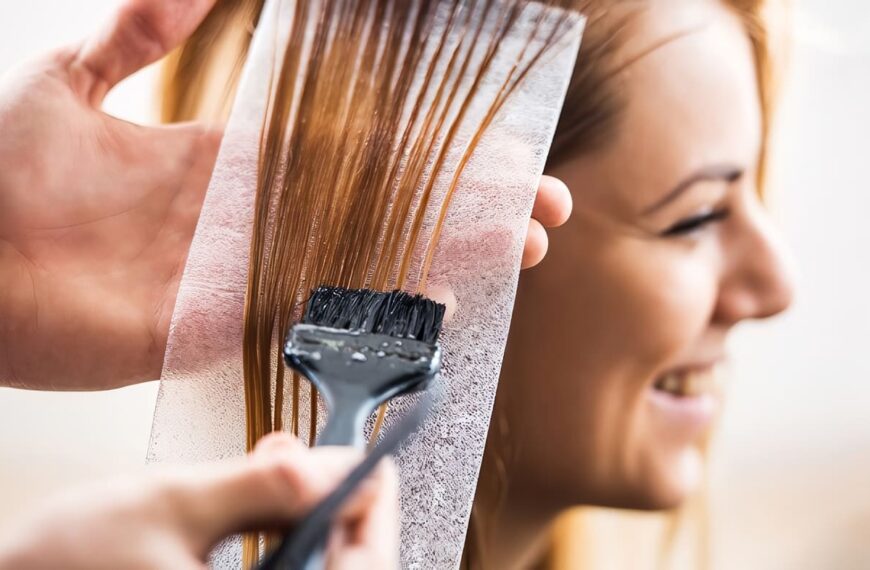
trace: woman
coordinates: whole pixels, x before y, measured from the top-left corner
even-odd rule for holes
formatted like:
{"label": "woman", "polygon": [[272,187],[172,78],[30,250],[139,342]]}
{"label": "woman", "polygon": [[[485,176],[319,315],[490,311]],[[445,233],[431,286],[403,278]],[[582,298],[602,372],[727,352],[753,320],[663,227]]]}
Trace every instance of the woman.
{"label": "woman", "polygon": [[476,557],[486,568],[524,568],[539,555],[550,523],[562,509],[579,504],[635,509],[670,509],[680,505],[698,488],[704,463],[700,447],[721,405],[712,377],[726,355],[725,342],[733,326],[742,321],[773,316],[788,307],[793,292],[780,245],[760,201],[769,113],[770,80],[760,2],[697,0],[624,2],[588,1],[591,19],[547,170],[570,186],[575,203],[571,221],[552,238],[547,262],[522,278],[474,510]]}

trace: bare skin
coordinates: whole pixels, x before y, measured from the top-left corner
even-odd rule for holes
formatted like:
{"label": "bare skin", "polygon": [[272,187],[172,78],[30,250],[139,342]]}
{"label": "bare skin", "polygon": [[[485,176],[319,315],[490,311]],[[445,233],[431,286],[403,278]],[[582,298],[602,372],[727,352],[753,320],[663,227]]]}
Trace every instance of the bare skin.
{"label": "bare skin", "polygon": [[[206,569],[208,553],[220,540],[243,530],[288,528],[326,495],[362,457],[353,450],[327,447],[310,450],[289,435],[276,434],[263,439],[252,456],[199,466],[153,472],[144,477],[124,478],[54,497],[40,509],[18,521],[9,535],[0,537],[0,570],[55,568],[90,570],[128,568]],[[327,566],[331,569],[398,568],[397,479],[393,465],[386,462],[363,485],[343,509],[334,525],[327,552]]]}
{"label": "bare skin", "polygon": [[[104,30],[80,45],[67,47],[20,68],[0,81],[0,238],[0,385],[34,389],[91,390],[113,388],[158,378],[179,283],[222,133],[197,123],[163,126],[138,126],[105,114],[100,107],[105,95],[117,82],[166,54],[193,31],[215,0],[128,0]],[[541,183],[523,258],[524,268],[543,260],[547,247],[546,228],[561,224],[570,214],[571,198],[565,184],[546,176]],[[449,300],[450,292],[433,292]]]}
{"label": "bare skin", "polygon": [[628,67],[618,81],[629,102],[611,144],[563,163],[550,173],[565,181],[573,191],[575,210],[571,221],[552,237],[547,261],[522,277],[487,450],[505,463],[485,460],[477,500],[491,530],[486,568],[527,568],[542,548],[549,523],[565,508],[582,504],[637,509],[664,509],[678,506],[699,484],[704,462],[700,447],[720,407],[716,387],[708,381],[726,356],[726,338],[741,321],[773,317],[791,304],[792,286],[783,249],[760,200],[756,180],[761,140],[761,118],[753,56],[742,22],[715,0],[651,2],[651,9],[645,10],[623,54],[627,59],[673,37]]}

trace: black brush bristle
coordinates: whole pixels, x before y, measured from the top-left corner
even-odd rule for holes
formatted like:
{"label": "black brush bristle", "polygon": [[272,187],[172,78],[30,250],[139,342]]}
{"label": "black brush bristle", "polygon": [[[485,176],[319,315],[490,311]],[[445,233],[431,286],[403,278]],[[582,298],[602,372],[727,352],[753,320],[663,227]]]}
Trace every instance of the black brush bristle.
{"label": "black brush bristle", "polygon": [[419,294],[413,295],[397,290],[390,292],[379,292],[366,289],[351,289],[328,286],[322,286],[313,290],[301,322],[308,324],[346,330],[387,335],[399,338],[410,338],[429,343],[436,343],[441,330],[446,307]]}

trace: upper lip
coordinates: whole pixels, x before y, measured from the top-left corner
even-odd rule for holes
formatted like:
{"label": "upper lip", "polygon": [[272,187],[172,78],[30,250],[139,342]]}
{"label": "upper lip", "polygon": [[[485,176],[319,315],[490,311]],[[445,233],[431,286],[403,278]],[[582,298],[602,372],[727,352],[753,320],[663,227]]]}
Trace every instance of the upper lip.
{"label": "upper lip", "polygon": [[679,364],[669,368],[662,373],[658,377],[673,373],[681,373],[695,371],[706,371],[716,367],[725,361],[725,357],[720,355],[713,358],[705,359],[700,359],[693,361]]}

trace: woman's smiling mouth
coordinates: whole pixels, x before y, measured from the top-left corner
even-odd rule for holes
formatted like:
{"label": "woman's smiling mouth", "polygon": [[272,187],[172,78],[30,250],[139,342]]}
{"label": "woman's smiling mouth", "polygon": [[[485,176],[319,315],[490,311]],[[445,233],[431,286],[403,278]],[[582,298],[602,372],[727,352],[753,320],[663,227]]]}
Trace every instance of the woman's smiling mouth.
{"label": "woman's smiling mouth", "polygon": [[704,435],[714,421],[720,407],[720,390],[716,365],[708,364],[700,366],[685,367],[669,371],[658,377],[648,390],[649,401],[656,414],[675,434],[679,434],[680,439],[686,438],[693,440]]}
{"label": "woman's smiling mouth", "polygon": [[669,371],[658,378],[653,385],[653,389],[667,394],[677,398],[688,398],[702,396],[708,394],[715,395],[717,388],[716,368],[712,365],[702,366]]}

